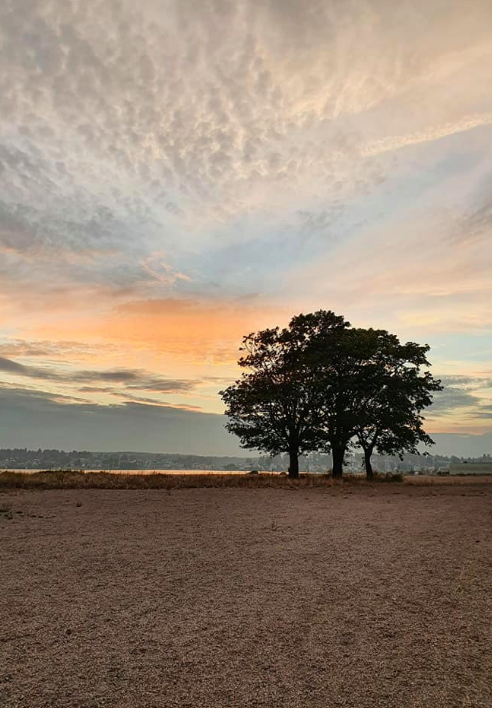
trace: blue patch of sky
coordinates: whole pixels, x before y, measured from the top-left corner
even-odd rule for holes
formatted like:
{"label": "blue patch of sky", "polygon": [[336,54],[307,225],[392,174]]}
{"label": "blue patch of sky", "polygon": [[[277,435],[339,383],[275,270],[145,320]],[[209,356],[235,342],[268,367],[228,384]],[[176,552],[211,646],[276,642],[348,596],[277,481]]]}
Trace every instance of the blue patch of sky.
{"label": "blue patch of sky", "polygon": [[439,361],[467,361],[480,363],[490,361],[491,363],[487,368],[489,372],[492,372],[492,331],[478,333],[468,332],[451,333],[435,335],[427,339],[428,343],[431,347],[431,358],[434,362]]}

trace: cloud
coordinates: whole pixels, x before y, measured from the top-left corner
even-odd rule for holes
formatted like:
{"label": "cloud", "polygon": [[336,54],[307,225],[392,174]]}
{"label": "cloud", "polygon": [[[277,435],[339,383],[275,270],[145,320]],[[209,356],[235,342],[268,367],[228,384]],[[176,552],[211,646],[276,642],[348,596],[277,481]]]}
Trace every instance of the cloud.
{"label": "cloud", "polygon": [[[39,384],[96,397],[144,394],[188,396],[200,385],[212,396],[213,380],[232,376],[240,338],[249,331],[284,322],[297,311],[324,307],[338,310],[359,324],[387,327],[414,338],[459,331],[468,336],[491,330],[490,223],[491,96],[482,88],[492,81],[491,1],[453,0],[404,2],[343,0],[140,0],[3,0],[0,4],[0,349],[5,375]],[[447,401],[465,411],[475,392],[450,389]],[[443,363],[457,358],[450,349],[440,352]],[[155,374],[164,355],[166,376]]]}
{"label": "cloud", "polygon": [[364,156],[378,155],[384,152],[397,150],[401,148],[425,142],[431,142],[451,135],[478,127],[492,124],[492,112],[464,117],[456,123],[451,123],[435,126],[429,131],[423,131],[408,135],[393,136],[389,136],[379,141],[365,145],[361,151]]}
{"label": "cloud", "polygon": [[0,370],[10,373],[22,375],[35,375],[28,372],[32,371],[40,371],[33,368],[35,367],[30,368],[18,363],[3,357],[0,357]]}
{"label": "cloud", "polygon": [[171,404],[165,401],[160,401],[149,397],[132,395],[127,392],[121,392],[113,391],[112,395],[121,399],[123,399],[124,404],[132,402],[150,405],[152,406],[159,407],[172,408],[176,410],[180,410],[196,412],[204,412],[201,406],[185,404]]}
{"label": "cloud", "polygon": [[234,364],[238,358],[239,347],[244,335],[255,329],[276,324],[280,320],[287,320],[289,314],[283,309],[267,302],[261,297],[241,298],[205,297],[201,298],[157,298],[149,300],[130,300],[117,306],[93,332],[100,337],[106,337],[112,341],[128,341],[160,353],[200,362],[211,361],[217,363]]}
{"label": "cloud", "polygon": [[[427,417],[432,418],[433,422],[448,416],[455,419],[458,415],[464,420],[474,419],[479,420],[484,420],[490,417],[490,410],[492,410],[492,379],[488,378],[459,375],[450,375],[439,377],[443,386],[443,391],[436,393],[431,407],[429,408]],[[484,397],[484,392],[488,392],[489,397]]]}
{"label": "cloud", "polygon": [[114,345],[106,343],[89,344],[77,341],[51,341],[43,340],[33,341],[7,338],[0,342],[0,355],[7,357],[7,358],[19,356],[25,358],[41,358],[57,359],[64,358],[82,360],[94,358],[101,358],[101,356],[115,351]]}
{"label": "cloud", "polygon": [[[21,389],[7,389],[0,387],[0,447],[18,447],[72,449],[87,449],[103,451],[128,450],[155,452],[170,452],[196,454],[241,454],[236,439],[224,430],[225,420],[223,416],[203,413],[167,406],[146,405],[134,402],[121,405],[105,406],[70,401],[44,392]],[[433,453],[477,456],[492,450],[492,434],[489,430],[480,434],[449,434],[437,433],[433,434],[436,444]]]}
{"label": "cloud", "polygon": [[452,242],[460,244],[480,244],[483,240],[487,246],[492,236],[492,198],[490,195],[490,190],[492,183],[492,172],[485,177],[478,193],[475,197],[471,205],[464,213],[458,221],[455,231],[451,236]]}
{"label": "cloud", "polygon": [[91,370],[69,370],[61,371],[46,367],[39,367],[24,365],[4,357],[0,357],[0,371],[16,376],[33,378],[48,382],[56,382],[65,384],[79,384],[99,382],[114,384],[121,384],[128,390],[146,390],[158,393],[183,393],[191,391],[196,385],[196,381],[173,379],[153,375],[143,370],[135,369]]}
{"label": "cloud", "polygon": [[[481,89],[489,74],[484,58],[492,50],[487,28],[490,12],[487,0],[472,0],[464,18],[461,2],[439,2],[442,12],[421,0],[412,7],[379,0],[361,3],[243,0],[212,2],[201,6],[182,0],[127,2],[64,0],[29,4],[6,0],[2,5],[0,162],[3,172],[3,243],[19,252],[100,254],[125,248],[128,276],[138,278],[135,262],[145,263],[154,250],[179,251],[183,232],[193,245],[212,241],[216,223],[228,223],[253,210],[288,209],[294,197],[294,212],[315,207],[322,211],[336,192],[343,200],[380,182],[380,165],[362,158],[488,122]],[[468,82],[465,77],[467,70],[479,71],[482,81]],[[97,276],[97,269],[78,270],[79,277]],[[432,109],[425,99],[430,91],[436,98]]]}
{"label": "cloud", "polygon": [[237,454],[239,450],[236,439],[225,431],[223,416],[208,414],[174,406],[150,405],[134,402],[110,406],[64,401],[51,394],[29,390],[0,388],[0,445],[7,447],[23,447],[27,445],[34,447],[68,449],[91,449],[103,451],[126,450],[207,454]]}

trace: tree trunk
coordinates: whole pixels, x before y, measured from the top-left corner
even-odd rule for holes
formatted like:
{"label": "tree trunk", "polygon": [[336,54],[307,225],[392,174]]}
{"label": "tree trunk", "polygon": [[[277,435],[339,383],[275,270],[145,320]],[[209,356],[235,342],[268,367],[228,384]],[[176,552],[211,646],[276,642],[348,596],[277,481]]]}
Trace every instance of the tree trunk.
{"label": "tree trunk", "polygon": [[366,474],[366,478],[369,480],[373,480],[373,470],[371,462],[372,450],[371,448],[366,448],[368,449],[364,449],[364,458]]}
{"label": "tree trunk", "polygon": [[343,467],[344,449],[340,447],[332,447],[332,472],[333,478],[342,478],[343,474]]}
{"label": "tree trunk", "polygon": [[288,474],[289,478],[295,479],[299,478],[299,469],[298,450],[294,449],[289,451],[289,467]]}

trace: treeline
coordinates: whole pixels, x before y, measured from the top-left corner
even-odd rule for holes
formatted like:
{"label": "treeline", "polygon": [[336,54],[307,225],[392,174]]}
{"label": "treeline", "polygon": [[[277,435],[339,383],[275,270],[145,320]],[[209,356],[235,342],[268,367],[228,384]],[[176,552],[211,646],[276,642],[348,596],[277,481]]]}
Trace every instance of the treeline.
{"label": "treeline", "polygon": [[30,450],[26,448],[0,449],[0,466],[5,468],[18,469],[102,469],[106,470],[157,469],[180,469],[184,470],[197,469],[244,469],[258,467],[257,458],[245,458],[234,456],[204,456],[184,454],[161,453],[123,452],[65,451],[54,449],[44,449]]}
{"label": "treeline", "polygon": [[397,337],[384,330],[354,328],[342,317],[330,311],[321,310],[314,313],[294,317],[286,328],[267,329],[244,337],[239,364],[244,370],[241,378],[221,393],[229,419],[226,428],[238,436],[242,447],[263,451],[272,455],[287,453],[289,457],[289,475],[294,478],[299,477],[299,456],[313,451],[330,452],[332,456],[332,472],[334,477],[341,477],[347,452],[351,447],[359,447],[363,451],[366,473],[370,479],[373,474],[371,460],[373,453],[392,455],[408,452],[417,454],[419,444],[430,445],[434,443],[424,430],[422,411],[432,403],[432,393],[442,390],[442,385],[429,373],[428,346],[410,342],[402,344]]}
{"label": "treeline", "polygon": [[[72,469],[137,470],[142,469],[161,470],[172,469],[181,470],[204,469],[229,471],[248,470],[285,471],[289,464],[289,456],[286,454],[245,457],[229,456],[206,456],[165,453],[100,452],[84,451],[63,451],[55,449],[42,449],[32,450],[25,448],[7,449],[0,449],[0,469]],[[384,465],[379,470],[402,471],[417,468],[432,468],[443,467],[464,462],[473,463],[492,463],[492,456],[488,454],[477,457],[462,457],[431,454],[423,460],[417,455],[403,453],[400,457],[378,456],[379,464]],[[326,473],[331,466],[331,455],[313,452],[299,459],[300,471]],[[360,469],[360,453],[355,453],[350,460],[352,471]]]}

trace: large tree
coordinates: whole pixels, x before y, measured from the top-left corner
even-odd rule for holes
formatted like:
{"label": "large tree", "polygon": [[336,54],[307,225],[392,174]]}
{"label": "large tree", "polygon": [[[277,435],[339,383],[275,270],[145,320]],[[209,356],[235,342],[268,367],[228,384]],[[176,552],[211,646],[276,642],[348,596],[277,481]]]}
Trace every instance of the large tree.
{"label": "large tree", "polygon": [[264,451],[272,455],[286,452],[289,456],[289,476],[295,478],[299,476],[299,455],[323,447],[324,437],[321,422],[325,391],[320,385],[319,368],[310,348],[310,343],[317,338],[326,338],[344,330],[349,326],[343,318],[326,310],[310,315],[300,315],[292,319],[288,327],[283,329],[267,329],[244,337],[242,349],[245,353],[239,361],[239,366],[245,369],[240,379],[220,393],[226,405],[226,414],[229,418],[226,428],[238,436],[242,447]]}
{"label": "large tree", "polygon": [[[346,450],[357,441],[364,451],[367,475],[372,477],[371,456],[375,449],[382,453],[395,454],[405,451],[415,452],[419,443],[432,444],[432,439],[424,432],[421,411],[432,402],[432,392],[440,390],[441,386],[426,369],[429,365],[426,355],[430,347],[413,343],[401,344],[396,336],[382,330],[342,327],[333,330],[314,325],[323,320],[325,313],[321,311],[311,315],[294,318],[293,322],[307,335],[303,338],[305,365],[314,372],[318,393],[320,436],[324,441],[323,449],[331,452],[333,477],[342,477]],[[306,334],[306,321],[310,326]]]}
{"label": "large tree", "polygon": [[391,454],[417,450],[418,443],[430,444],[432,439],[424,432],[421,411],[432,402],[432,392],[440,390],[440,385],[426,369],[429,364],[426,357],[429,347],[413,343],[401,344],[397,337],[383,330],[351,328],[344,318],[329,311],[320,310],[314,313],[294,317],[286,329],[269,329],[248,335],[243,341],[243,355],[238,363],[245,371],[240,379],[221,393],[229,420],[226,428],[238,436],[243,447],[275,454],[287,452],[290,460],[289,475],[297,478],[299,471],[298,458],[301,453],[317,450],[331,452],[333,477],[342,477],[346,450],[357,441],[364,451],[368,477],[372,475],[371,457],[374,450]]}
{"label": "large tree", "polygon": [[[372,349],[367,337],[363,335],[364,330],[357,330],[346,326],[335,330],[322,327],[312,327],[310,334],[305,340],[305,350],[306,365],[314,372],[317,385],[320,413],[317,418],[320,429],[320,436],[323,441],[321,449],[332,453],[332,473],[335,478],[342,478],[345,455],[355,435],[360,418],[361,401],[366,394],[366,381],[361,372],[368,373],[368,363]],[[316,320],[323,320],[326,314],[323,310],[308,316]]]}
{"label": "large tree", "polygon": [[435,379],[427,369],[430,365],[427,356],[430,346],[409,342],[402,345],[396,336],[382,330],[359,330],[359,336],[366,339],[369,357],[360,371],[362,393],[356,433],[357,440],[364,453],[365,470],[368,478],[373,478],[371,458],[375,450],[382,454],[401,454],[405,452],[418,453],[418,444],[432,445],[433,441],[423,428],[422,410],[432,404],[432,393],[442,390],[441,382]]}

